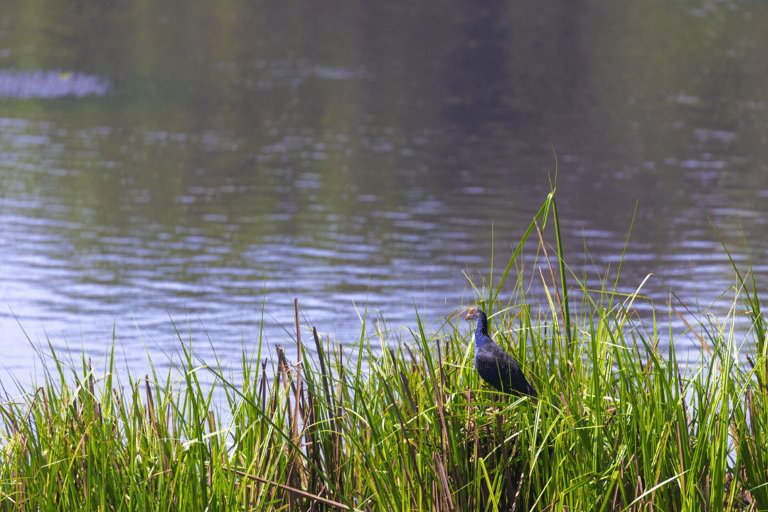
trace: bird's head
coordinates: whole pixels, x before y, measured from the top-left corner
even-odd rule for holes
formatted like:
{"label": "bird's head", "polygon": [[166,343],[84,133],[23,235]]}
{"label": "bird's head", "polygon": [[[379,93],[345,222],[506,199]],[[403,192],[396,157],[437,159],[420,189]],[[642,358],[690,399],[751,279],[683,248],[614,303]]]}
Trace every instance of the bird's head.
{"label": "bird's head", "polygon": [[488,330],[487,317],[484,311],[478,308],[470,308],[467,313],[464,319],[469,321],[476,320],[477,322],[475,329],[475,342],[478,347],[483,345],[488,339]]}
{"label": "bird's head", "polygon": [[473,320],[477,320],[477,329],[482,333],[487,335],[487,317],[484,311],[478,308],[473,308],[468,309],[465,319],[469,321]]}
{"label": "bird's head", "polygon": [[475,320],[480,320],[487,321],[486,314],[481,309],[473,307],[468,309],[464,319],[468,321]]}

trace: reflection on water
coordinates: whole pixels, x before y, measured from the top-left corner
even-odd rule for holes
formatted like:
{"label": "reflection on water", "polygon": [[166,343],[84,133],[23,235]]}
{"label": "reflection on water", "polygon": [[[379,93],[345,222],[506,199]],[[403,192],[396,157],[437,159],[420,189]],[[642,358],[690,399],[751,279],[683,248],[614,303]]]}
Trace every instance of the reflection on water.
{"label": "reflection on water", "polygon": [[[623,257],[620,291],[631,292],[652,272],[644,292],[664,309],[670,290],[704,310],[733,284],[733,272],[713,225],[740,266],[747,267],[745,240],[758,278],[765,276],[768,174],[765,34],[761,23],[768,6],[749,2],[690,5],[671,1],[640,7],[634,2],[566,2],[550,0],[529,11],[513,2],[495,2],[479,12],[452,1],[436,6],[348,5],[327,17],[312,4],[293,2],[214,13],[205,2],[115,8],[96,3],[83,12],[63,11],[41,2],[37,28],[31,27],[22,1],[9,10],[0,27],[0,68],[15,70],[0,73],[0,282],[0,327],[5,366],[21,374],[33,371],[23,339],[86,351],[96,360],[111,342],[113,328],[128,365],[139,369],[147,351],[162,363],[177,338],[174,328],[204,356],[236,354],[263,334],[268,343],[290,342],[293,297],[299,297],[306,323],[350,343],[362,327],[358,315],[382,316],[389,326],[416,327],[415,307],[428,323],[474,300],[464,274],[497,276],[545,196],[558,158],[558,202],[569,262],[577,270],[586,264],[593,289],[608,267],[611,280]],[[526,281],[530,300],[544,300],[541,279]],[[533,244],[523,256],[529,272],[536,256]],[[646,302],[634,303],[642,315],[651,313]]]}
{"label": "reflection on water", "polygon": [[56,71],[17,71],[0,69],[0,97],[27,98],[56,98],[73,96],[81,98],[88,95],[105,96],[110,92],[110,84],[106,78],[79,73]]}

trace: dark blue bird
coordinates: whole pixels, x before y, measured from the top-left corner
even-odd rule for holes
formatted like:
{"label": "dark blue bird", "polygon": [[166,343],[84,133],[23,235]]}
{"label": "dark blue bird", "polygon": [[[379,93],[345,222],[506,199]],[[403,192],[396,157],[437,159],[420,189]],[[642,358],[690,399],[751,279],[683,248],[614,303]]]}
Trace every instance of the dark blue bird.
{"label": "dark blue bird", "polygon": [[519,395],[527,395],[536,398],[537,393],[534,387],[530,385],[517,361],[488,337],[487,316],[481,309],[468,310],[466,320],[476,319],[477,323],[475,334],[474,361],[476,369],[480,377],[499,391]]}

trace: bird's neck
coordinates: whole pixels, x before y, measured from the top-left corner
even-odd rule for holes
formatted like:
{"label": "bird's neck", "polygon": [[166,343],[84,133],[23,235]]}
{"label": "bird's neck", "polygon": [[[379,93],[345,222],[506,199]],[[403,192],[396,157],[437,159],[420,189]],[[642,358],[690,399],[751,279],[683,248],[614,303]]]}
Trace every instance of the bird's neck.
{"label": "bird's neck", "polygon": [[488,333],[487,322],[484,318],[477,319],[477,326],[475,332],[475,346],[478,348],[482,347],[489,338]]}

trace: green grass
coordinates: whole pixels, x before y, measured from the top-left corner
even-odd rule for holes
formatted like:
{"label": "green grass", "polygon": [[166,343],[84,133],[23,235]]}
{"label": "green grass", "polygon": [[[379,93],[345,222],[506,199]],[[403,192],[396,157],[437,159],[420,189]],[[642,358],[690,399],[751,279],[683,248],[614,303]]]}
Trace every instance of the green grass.
{"label": "green grass", "polygon": [[[217,361],[201,364],[179,336],[184,357],[179,379],[170,373],[117,381],[113,348],[104,375],[95,375],[85,357],[74,370],[50,351],[56,368],[42,377],[43,385],[0,402],[0,510],[454,510],[461,511],[768,510],[768,377],[766,331],[754,281],[736,272],[732,309],[720,319],[704,313],[686,314],[690,336],[702,343],[702,358],[695,364],[680,368],[673,339],[660,339],[659,331],[669,331],[672,307],[650,320],[639,321],[632,306],[640,295],[620,296],[606,279],[593,291],[558,258],[559,244],[542,255],[542,278],[552,291],[546,308],[528,304],[523,272],[515,266],[522,247],[536,226],[533,222],[502,276],[476,287],[477,304],[488,311],[493,338],[520,360],[539,391],[539,401],[492,393],[472,368],[472,337],[458,307],[455,315],[435,321],[428,330],[422,323],[413,326],[407,339],[395,339],[386,325],[363,326],[357,345],[344,350],[297,321],[297,361],[287,361],[281,349],[272,363],[261,362],[262,346],[253,356],[244,347],[238,376],[231,376]],[[555,201],[551,195],[536,218],[557,223]],[[568,285],[574,283],[582,298],[569,306]]]}

